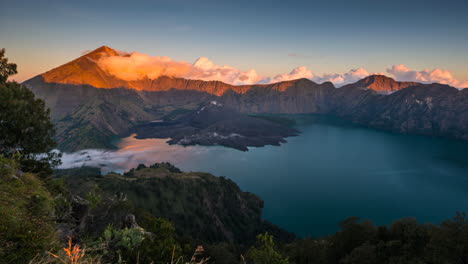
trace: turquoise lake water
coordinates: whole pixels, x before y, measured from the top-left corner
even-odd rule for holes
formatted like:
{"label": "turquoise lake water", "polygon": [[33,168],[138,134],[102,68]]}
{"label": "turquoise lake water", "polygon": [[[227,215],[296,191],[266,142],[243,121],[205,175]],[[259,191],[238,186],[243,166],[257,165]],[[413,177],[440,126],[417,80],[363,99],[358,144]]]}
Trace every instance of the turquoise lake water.
{"label": "turquoise lake water", "polygon": [[379,225],[386,224],[403,217],[414,217],[420,222],[437,223],[454,215],[456,211],[468,211],[468,142],[420,136],[395,134],[346,124],[333,120],[311,117],[303,117],[296,127],[302,132],[300,136],[288,138],[288,144],[251,149],[247,152],[222,147],[180,146],[170,146],[160,139],[150,139],[138,140],[132,137],[122,140],[119,151],[91,150],[64,155],[64,167],[86,164],[103,166],[103,170],[124,171],[141,163],[150,164],[155,162],[168,161],[186,171],[203,171],[232,179],[245,191],[253,192],[265,201],[264,218],[300,236],[323,236],[337,231],[339,222],[350,216],[368,219]]}

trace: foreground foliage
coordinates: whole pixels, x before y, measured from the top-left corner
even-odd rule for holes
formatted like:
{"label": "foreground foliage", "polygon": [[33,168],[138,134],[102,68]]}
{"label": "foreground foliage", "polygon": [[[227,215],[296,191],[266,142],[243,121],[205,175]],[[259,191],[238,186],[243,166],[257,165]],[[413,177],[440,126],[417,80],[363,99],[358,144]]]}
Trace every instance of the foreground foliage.
{"label": "foreground foliage", "polygon": [[18,164],[14,161],[0,157],[0,263],[26,263],[31,259],[39,252],[46,250],[53,246],[55,228],[51,219],[53,211],[53,199],[40,180],[35,175],[28,173],[23,173],[18,170]]}
{"label": "foreground foliage", "polygon": [[[369,221],[361,221],[354,216],[340,223],[340,231],[330,237],[298,239],[289,244],[280,240],[275,243],[274,237],[268,233],[259,234],[255,242],[242,244],[238,242],[207,243],[177,233],[171,222],[154,216],[151,212],[141,208],[136,208],[128,204],[137,194],[118,200],[121,205],[112,207],[116,212],[124,209],[133,212],[139,221],[139,225],[118,225],[119,220],[97,232],[88,230],[76,237],[81,245],[83,263],[168,263],[171,259],[175,261],[190,260],[190,251],[198,244],[205,244],[203,252],[196,261],[207,260],[210,255],[209,263],[254,263],[259,264],[320,263],[463,263],[468,260],[468,220],[465,214],[459,213],[452,219],[445,221],[438,226],[430,224],[420,224],[414,219],[401,219],[394,222],[389,226],[376,226]],[[63,205],[51,197],[62,191],[61,196],[66,198],[68,188],[62,179],[51,180],[47,185],[48,192],[41,181],[32,174],[21,174],[17,176],[14,161],[2,158],[2,181],[0,196],[1,206],[1,259],[9,263],[26,263],[38,254],[51,263],[65,257],[67,252],[54,253],[59,259],[42,253],[60,243],[60,239],[54,236],[54,226],[52,222],[45,221],[56,214]],[[87,188],[94,194],[89,197],[101,196],[101,198],[90,212],[96,220],[100,217],[98,212],[109,205],[104,190]],[[146,166],[132,172],[131,178],[138,174],[143,170],[148,173]],[[162,165],[155,165],[155,169],[160,170]],[[37,263],[47,263],[37,258]],[[68,244],[70,250],[75,249]],[[33,200],[35,206],[30,206]]]}
{"label": "foreground foliage", "polygon": [[50,167],[59,164],[59,155],[53,151],[56,145],[54,140],[55,130],[50,118],[50,111],[47,109],[43,100],[36,99],[34,94],[27,88],[15,82],[6,81],[10,75],[16,74],[16,64],[8,63],[8,61],[4,56],[5,50],[0,48],[0,151],[0,155],[7,157],[14,157],[19,160],[23,171],[29,171],[39,173],[47,172],[50,173]]}
{"label": "foreground foliage", "polygon": [[367,221],[359,221],[357,217],[352,217],[342,222],[340,231],[330,237],[316,240],[310,239],[298,240],[286,247],[292,263],[344,263],[348,264],[357,263],[456,263],[466,263],[468,259],[468,219],[464,213],[457,213],[454,218],[442,222],[439,226],[431,224],[419,224],[414,218],[407,218],[394,221],[390,226],[382,226],[378,227]]}
{"label": "foreground foliage", "polygon": [[247,252],[247,258],[251,263],[260,264],[288,264],[288,258],[283,256],[276,250],[273,236],[267,233],[263,234],[257,235],[257,240],[256,244]]}
{"label": "foreground foliage", "polygon": [[[76,207],[70,197],[73,186],[67,185],[66,176],[45,181],[30,173],[21,173],[15,161],[1,157],[0,173],[2,182],[0,187],[0,263],[29,263],[55,263],[73,263],[66,259],[71,254],[79,257],[76,263],[172,263],[237,263],[269,264],[308,263],[336,264],[371,263],[466,263],[468,259],[468,219],[464,213],[457,213],[453,219],[446,220],[439,225],[429,224],[419,224],[415,219],[409,218],[397,220],[388,226],[375,226],[372,222],[354,217],[349,218],[340,223],[340,231],[328,237],[297,239],[289,243],[268,233],[258,235],[256,241],[227,241],[211,242],[188,236],[191,232],[178,232],[170,221],[157,217],[149,210],[136,206],[138,201],[149,194],[142,192],[129,195],[120,193],[112,195],[99,185],[92,187],[95,183],[81,173],[77,173],[88,182],[81,186],[86,188],[88,196],[94,203],[86,202],[90,210],[88,215],[94,219],[93,225],[80,229],[84,222],[76,218],[71,218],[75,224],[71,224],[74,231],[73,243],[62,239],[59,235],[63,230],[63,226],[76,212],[67,210]],[[149,169],[169,173],[165,167],[173,168],[165,163],[148,168],[142,166],[125,176],[113,174],[112,179],[119,177],[128,177],[127,182],[137,181],[136,177],[145,177],[147,182]],[[110,177],[94,175],[90,179],[99,178],[103,181],[108,181]],[[206,228],[212,224],[208,221],[193,228]],[[134,214],[135,218],[121,220],[129,212]],[[171,206],[171,202],[160,198],[167,206]],[[182,195],[174,190],[167,188],[174,195]],[[193,248],[197,248],[197,254],[193,257]],[[94,172],[91,168],[86,168],[87,173]],[[100,226],[101,219],[108,226]],[[180,206],[190,206],[184,201]],[[183,177],[184,172],[175,172]],[[189,194],[192,189],[183,190]],[[164,180],[160,182],[164,187]]]}

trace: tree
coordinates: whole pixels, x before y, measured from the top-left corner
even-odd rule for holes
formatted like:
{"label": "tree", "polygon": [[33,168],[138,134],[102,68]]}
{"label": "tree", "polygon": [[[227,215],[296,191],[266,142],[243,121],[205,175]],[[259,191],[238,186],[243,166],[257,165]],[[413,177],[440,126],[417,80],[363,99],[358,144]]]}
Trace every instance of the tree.
{"label": "tree", "polygon": [[341,264],[369,264],[380,263],[377,258],[376,246],[369,243],[364,243],[364,244],[356,248],[348,255],[341,260]]}
{"label": "tree", "polygon": [[17,73],[17,65],[12,63],[8,63],[8,59],[4,57],[5,53],[5,49],[0,49],[0,83],[5,83],[10,75],[13,75]]}
{"label": "tree", "polygon": [[377,235],[377,229],[370,221],[366,220],[360,222],[359,218],[355,217],[349,217],[340,223],[341,230],[331,237],[332,245],[330,249],[332,255],[337,262],[350,253],[356,248],[360,246],[366,242],[374,239]]}
{"label": "tree", "polygon": [[0,155],[10,158],[15,157],[20,161],[21,169],[25,171],[36,172],[48,172],[53,167],[60,163],[60,155],[53,151],[56,145],[54,140],[55,130],[53,125],[50,120],[50,110],[46,108],[44,101],[36,98],[30,90],[23,86],[15,82],[7,81],[9,76],[17,73],[16,68],[16,64],[8,63],[8,59],[4,57],[5,49],[0,49]]}
{"label": "tree", "polygon": [[308,263],[321,264],[330,263],[329,259],[331,243],[327,238],[319,239],[306,238],[296,240],[290,244],[286,246],[287,255],[292,263],[301,264],[310,264]]}
{"label": "tree", "polygon": [[165,264],[172,256],[173,253],[176,258],[183,253],[176,239],[176,232],[174,226],[170,221],[160,218],[158,218],[146,211],[141,209],[137,209],[136,213],[138,221],[142,228],[153,235],[152,238],[144,240],[139,248],[139,257],[142,263],[146,263]]}
{"label": "tree", "polygon": [[433,263],[468,263],[468,218],[466,213],[457,212],[453,218],[442,222],[439,227],[433,227],[431,230],[431,240],[428,246],[428,250],[433,259]]}
{"label": "tree", "polygon": [[247,255],[248,263],[261,264],[288,264],[289,262],[287,257],[283,257],[275,248],[274,240],[272,234],[271,236],[268,232],[263,234],[259,234],[257,237],[256,245],[248,250]]}

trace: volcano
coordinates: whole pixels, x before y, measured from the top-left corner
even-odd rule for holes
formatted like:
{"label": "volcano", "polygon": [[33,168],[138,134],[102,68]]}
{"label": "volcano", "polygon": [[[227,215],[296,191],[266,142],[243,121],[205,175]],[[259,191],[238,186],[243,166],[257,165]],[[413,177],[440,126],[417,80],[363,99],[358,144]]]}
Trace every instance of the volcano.
{"label": "volcano", "polygon": [[[382,75],[372,75],[337,89],[331,82],[319,84],[307,79],[299,79],[268,84],[233,85],[218,81],[206,81],[163,76],[152,79],[145,77],[133,81],[129,81],[118,78],[103,68],[99,61],[118,56],[131,56],[127,53],[119,52],[105,45],[72,61],[33,78],[23,83],[34,92],[37,97],[45,100],[46,104],[51,110],[52,118],[57,126],[57,140],[60,149],[70,151],[88,148],[112,148],[116,137],[128,136],[131,131],[137,128],[141,135],[159,137],[164,129],[160,128],[151,131],[143,131],[144,125],[154,120],[171,119],[192,116],[195,111],[212,101],[220,102],[225,108],[238,114],[222,115],[227,121],[207,123],[205,128],[195,128],[190,141],[200,145],[207,141],[197,135],[211,135],[221,128],[225,137],[237,128],[245,133],[249,131],[245,126],[250,126],[254,123],[265,124],[257,119],[239,118],[240,115],[261,114],[317,114],[338,117],[359,124],[400,133],[411,133],[468,140],[468,89],[459,90],[451,86],[439,84],[424,84],[413,82],[399,82]],[[282,142],[282,136],[293,134],[279,129],[273,129],[281,133],[270,136],[281,138],[275,142]],[[171,142],[185,142],[184,135],[178,133]],[[237,116],[235,121],[227,117]],[[236,145],[232,137],[230,145]],[[236,123],[239,119],[247,122]]]}

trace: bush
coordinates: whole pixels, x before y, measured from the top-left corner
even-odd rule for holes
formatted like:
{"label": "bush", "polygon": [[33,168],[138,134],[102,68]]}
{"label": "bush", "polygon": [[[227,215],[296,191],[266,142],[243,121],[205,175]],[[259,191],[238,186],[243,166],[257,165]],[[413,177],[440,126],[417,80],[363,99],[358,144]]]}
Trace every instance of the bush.
{"label": "bush", "polygon": [[275,248],[275,243],[273,238],[274,237],[267,233],[257,235],[257,240],[256,245],[249,250],[246,255],[249,263],[260,264],[288,264],[289,262],[287,257],[283,257]]}
{"label": "bush", "polygon": [[137,250],[145,238],[144,231],[138,228],[129,228],[117,229],[109,225],[103,233],[102,241],[105,246],[104,253],[104,257],[113,263],[114,263],[122,259],[131,263],[133,262],[137,262],[138,254]]}
{"label": "bush", "polygon": [[51,220],[53,209],[53,200],[39,179],[34,174],[28,173],[24,174],[18,170],[18,164],[14,161],[0,157],[0,259],[5,263],[27,263],[39,252],[49,249],[54,243],[54,226]]}

